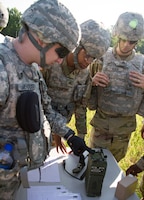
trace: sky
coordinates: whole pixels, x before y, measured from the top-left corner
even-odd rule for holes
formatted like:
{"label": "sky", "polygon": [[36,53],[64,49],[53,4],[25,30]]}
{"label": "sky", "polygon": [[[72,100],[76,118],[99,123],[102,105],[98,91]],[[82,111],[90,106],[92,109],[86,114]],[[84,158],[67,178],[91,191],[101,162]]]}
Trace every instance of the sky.
{"label": "sky", "polygon": [[[99,22],[103,22],[105,26],[105,27],[109,28],[114,25],[117,19],[121,13],[129,11],[133,12],[137,12],[143,15],[144,17],[144,1],[142,0],[133,0],[135,1],[129,0],[115,0],[117,1],[109,0],[62,0],[58,0],[61,2],[66,6],[68,7],[75,17],[79,23],[81,23],[89,19],[93,19]],[[15,7],[22,13],[33,3],[37,0],[22,0],[24,1],[16,0],[0,0],[6,7],[11,9]]]}

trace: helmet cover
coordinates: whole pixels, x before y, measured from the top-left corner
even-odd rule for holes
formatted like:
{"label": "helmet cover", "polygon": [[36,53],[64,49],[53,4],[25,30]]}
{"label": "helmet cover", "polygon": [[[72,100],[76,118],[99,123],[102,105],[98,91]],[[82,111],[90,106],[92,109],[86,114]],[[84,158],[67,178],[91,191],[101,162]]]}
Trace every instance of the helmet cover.
{"label": "helmet cover", "polygon": [[137,41],[143,38],[144,38],[144,20],[141,14],[132,12],[125,12],[120,15],[114,27],[113,32],[113,36],[116,36],[123,39],[131,41]]}
{"label": "helmet cover", "polygon": [[37,34],[38,37],[44,42],[48,44],[51,43],[59,43],[65,47],[70,51],[73,51],[79,44],[79,42],[81,38],[81,33],[80,28],[74,17],[70,11],[62,4],[56,0],[39,0],[33,4],[23,13],[22,18],[22,23],[26,24],[28,27],[30,29]]}
{"label": "helmet cover", "polygon": [[81,39],[81,43],[82,45],[85,49],[87,53],[88,54],[92,57],[98,58],[102,57],[105,52],[106,52],[110,45],[111,41],[111,37],[109,31],[105,29],[102,23],[99,23],[91,19],[84,22],[80,25],[81,29],[82,36]]}

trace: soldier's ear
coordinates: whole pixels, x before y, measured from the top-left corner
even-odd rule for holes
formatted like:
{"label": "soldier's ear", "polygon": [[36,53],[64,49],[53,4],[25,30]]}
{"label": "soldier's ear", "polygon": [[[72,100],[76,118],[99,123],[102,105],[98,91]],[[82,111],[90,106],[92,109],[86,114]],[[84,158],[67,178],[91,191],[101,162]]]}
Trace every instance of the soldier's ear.
{"label": "soldier's ear", "polygon": [[36,39],[39,45],[41,46],[46,43],[43,42],[43,41],[38,38]]}

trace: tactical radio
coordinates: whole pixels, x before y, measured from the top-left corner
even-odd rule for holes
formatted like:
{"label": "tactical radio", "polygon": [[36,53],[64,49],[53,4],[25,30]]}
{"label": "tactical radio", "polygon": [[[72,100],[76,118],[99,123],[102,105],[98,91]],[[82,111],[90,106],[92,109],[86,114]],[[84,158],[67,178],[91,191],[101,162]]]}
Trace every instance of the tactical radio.
{"label": "tactical radio", "polygon": [[89,154],[88,158],[88,162],[86,172],[85,181],[86,195],[90,197],[100,196],[101,194],[101,192],[103,181],[105,174],[107,166],[106,156],[104,154],[102,149],[98,150],[100,151],[95,151],[95,153],[93,154]]}

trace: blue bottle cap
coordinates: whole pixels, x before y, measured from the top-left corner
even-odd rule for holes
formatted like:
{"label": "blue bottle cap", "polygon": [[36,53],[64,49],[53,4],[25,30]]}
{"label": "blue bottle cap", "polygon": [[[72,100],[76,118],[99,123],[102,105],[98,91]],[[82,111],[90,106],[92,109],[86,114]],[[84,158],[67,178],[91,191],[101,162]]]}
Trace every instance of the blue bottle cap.
{"label": "blue bottle cap", "polygon": [[8,151],[12,151],[13,149],[13,145],[11,143],[7,143],[4,145],[4,149]]}
{"label": "blue bottle cap", "polygon": [[0,164],[0,168],[7,169],[11,169],[11,165],[6,165]]}

